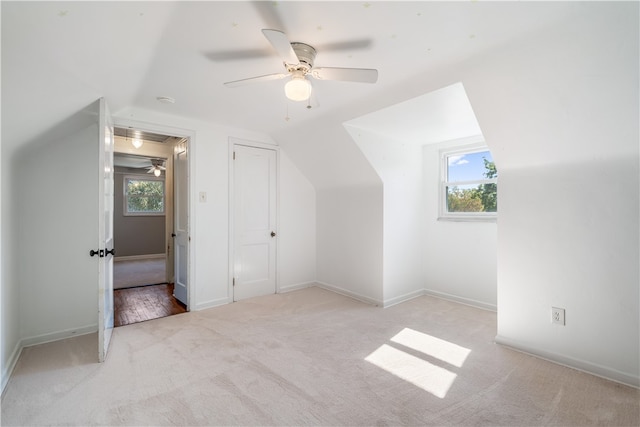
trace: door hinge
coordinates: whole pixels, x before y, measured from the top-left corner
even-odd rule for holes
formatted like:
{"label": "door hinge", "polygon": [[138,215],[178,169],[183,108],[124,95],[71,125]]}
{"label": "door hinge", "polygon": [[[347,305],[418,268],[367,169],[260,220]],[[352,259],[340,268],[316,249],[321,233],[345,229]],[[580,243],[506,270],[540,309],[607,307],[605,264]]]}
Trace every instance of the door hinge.
{"label": "door hinge", "polygon": [[235,286],[235,278],[233,278],[232,281],[232,286]]}
{"label": "door hinge", "polygon": [[237,159],[236,158],[236,153],[234,150],[233,155],[233,160]]}

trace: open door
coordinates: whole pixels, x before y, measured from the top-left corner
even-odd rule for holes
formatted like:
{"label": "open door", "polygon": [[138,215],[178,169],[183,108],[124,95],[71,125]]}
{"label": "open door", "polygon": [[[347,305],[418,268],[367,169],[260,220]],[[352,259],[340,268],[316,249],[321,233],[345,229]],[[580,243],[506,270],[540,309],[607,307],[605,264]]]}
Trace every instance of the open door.
{"label": "open door", "polygon": [[189,243],[188,200],[189,191],[188,186],[188,154],[187,141],[184,140],[176,146],[174,154],[174,230],[173,234],[174,240],[174,272],[175,276],[174,287],[174,297],[188,307],[187,297],[188,275]]}
{"label": "open door", "polygon": [[98,309],[99,361],[103,362],[106,358],[114,324],[113,277],[113,259],[115,252],[113,241],[113,216],[114,194],[114,127],[104,98],[100,98],[99,103],[99,133],[98,137],[99,167],[98,179],[99,197],[99,215],[98,224],[99,234],[98,241],[99,247],[98,254],[99,258],[98,277]]}

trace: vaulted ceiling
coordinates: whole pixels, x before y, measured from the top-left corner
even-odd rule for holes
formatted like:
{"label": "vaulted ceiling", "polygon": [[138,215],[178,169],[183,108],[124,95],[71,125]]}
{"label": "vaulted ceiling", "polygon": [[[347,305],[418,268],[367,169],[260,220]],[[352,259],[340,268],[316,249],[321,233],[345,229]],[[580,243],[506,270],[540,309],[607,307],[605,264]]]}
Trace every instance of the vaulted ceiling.
{"label": "vaulted ceiling", "polygon": [[[399,102],[391,94],[406,93],[417,79],[426,80],[434,69],[482,54],[520,36],[542,30],[554,21],[565,19],[580,5],[575,3],[499,2],[391,2],[363,1],[308,2],[304,1],[246,2],[2,2],[2,131],[3,145],[11,147],[30,141],[99,97],[105,96],[113,111],[141,108],[214,122],[269,134],[300,132],[299,125],[307,123],[320,130]],[[224,87],[223,82],[284,71],[282,62],[261,32],[265,28],[283,30],[291,41],[302,41],[317,48],[316,66],[370,68],[379,69],[379,81],[374,84],[314,80],[313,108],[285,99],[283,87],[286,80],[276,80],[235,88]],[[176,103],[159,103],[158,97],[172,97]]]}

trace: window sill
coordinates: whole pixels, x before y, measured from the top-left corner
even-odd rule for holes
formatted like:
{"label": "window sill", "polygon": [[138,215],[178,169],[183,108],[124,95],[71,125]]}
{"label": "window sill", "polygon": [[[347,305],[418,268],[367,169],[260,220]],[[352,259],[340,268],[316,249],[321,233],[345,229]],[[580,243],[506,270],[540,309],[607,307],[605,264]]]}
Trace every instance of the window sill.
{"label": "window sill", "polygon": [[493,215],[491,216],[440,216],[436,219],[439,221],[456,222],[478,222],[497,223],[497,215]]}
{"label": "window sill", "polygon": [[155,217],[166,216],[165,213],[146,213],[148,212],[140,213],[130,213],[128,212],[123,214],[123,216],[128,217]]}

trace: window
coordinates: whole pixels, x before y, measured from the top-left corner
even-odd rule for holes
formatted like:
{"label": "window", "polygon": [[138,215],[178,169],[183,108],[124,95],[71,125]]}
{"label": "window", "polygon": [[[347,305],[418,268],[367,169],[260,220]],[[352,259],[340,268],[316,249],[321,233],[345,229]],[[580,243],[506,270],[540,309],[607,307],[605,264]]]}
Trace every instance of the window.
{"label": "window", "polygon": [[494,220],[497,216],[497,183],[498,173],[491,154],[486,146],[476,146],[470,148],[441,151],[441,173],[442,179],[441,183],[440,218],[455,220]]}
{"label": "window", "polygon": [[165,211],[165,184],[163,178],[124,176],[124,216],[136,216],[144,215],[148,216],[155,215],[164,215]]}

